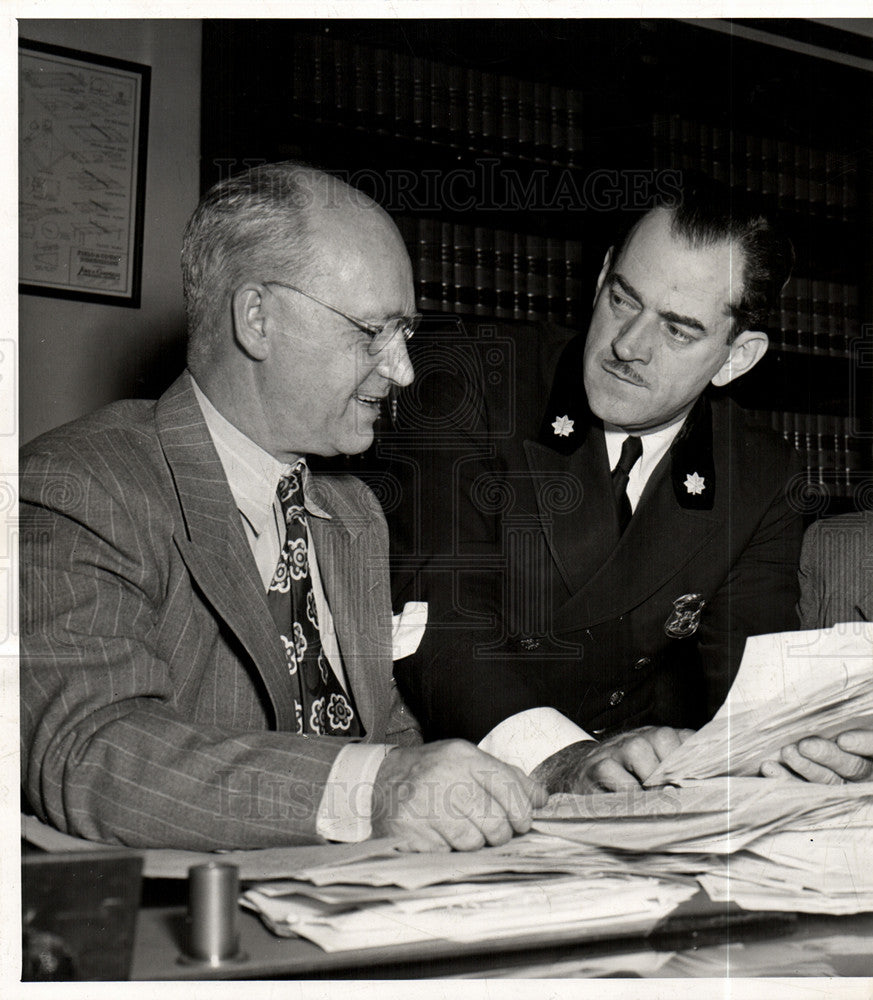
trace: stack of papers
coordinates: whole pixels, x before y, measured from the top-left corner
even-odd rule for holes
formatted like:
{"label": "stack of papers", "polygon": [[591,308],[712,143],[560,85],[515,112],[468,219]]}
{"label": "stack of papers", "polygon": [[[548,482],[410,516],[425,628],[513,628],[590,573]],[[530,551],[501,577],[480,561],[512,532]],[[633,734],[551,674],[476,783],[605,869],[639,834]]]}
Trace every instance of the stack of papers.
{"label": "stack of papers", "polygon": [[693,880],[636,873],[618,859],[591,848],[533,834],[515,840],[504,848],[490,848],[470,854],[410,855],[301,871],[296,879],[258,885],[244,894],[243,904],[257,911],[275,934],[303,936],[328,951],[391,946],[432,940],[471,941],[570,931],[577,935],[606,932],[611,928],[644,933],[698,890]]}
{"label": "stack of papers", "polygon": [[651,787],[673,781],[731,775],[757,775],[765,760],[778,760],[780,748],[805,736],[816,735],[829,738],[851,728],[873,728],[873,624],[852,621],[829,629],[779,633],[748,638],[740,667],[726,699],[714,718],[677,748],[645,782]]}
{"label": "stack of papers", "polygon": [[673,753],[643,787],[616,793],[554,796],[536,815],[532,832],[503,846],[466,854],[346,856],[296,871],[294,879],[257,885],[243,898],[277,934],[304,936],[328,951],[404,944],[429,940],[476,941],[568,931],[577,937],[608,932],[610,928],[644,933],[702,886],[714,902],[733,901],[744,908],[841,914],[873,910],[873,782],[841,786],[757,777],[762,762],[778,758],[780,748],[807,735],[832,736],[848,728],[873,726],[873,625],[852,623],[831,629],[754,637],[747,642],[740,670],[725,704],[714,719]]}

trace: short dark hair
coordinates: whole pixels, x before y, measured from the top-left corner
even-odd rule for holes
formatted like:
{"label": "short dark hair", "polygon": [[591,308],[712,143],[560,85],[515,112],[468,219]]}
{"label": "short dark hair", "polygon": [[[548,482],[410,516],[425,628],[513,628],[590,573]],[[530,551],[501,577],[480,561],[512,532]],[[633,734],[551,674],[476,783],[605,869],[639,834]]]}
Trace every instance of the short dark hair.
{"label": "short dark hair", "polygon": [[[743,292],[738,303],[731,303],[732,318],[731,341],[744,330],[761,328],[766,322],[769,313],[777,304],[782,290],[790,276],[794,261],[794,251],[791,241],[769,212],[749,196],[699,173],[684,172],[678,184],[672,174],[669,193],[660,195],[653,208],[664,208],[672,213],[671,232],[693,247],[708,247],[728,241],[743,253]],[[626,234],[614,261],[618,258],[639,220]]]}

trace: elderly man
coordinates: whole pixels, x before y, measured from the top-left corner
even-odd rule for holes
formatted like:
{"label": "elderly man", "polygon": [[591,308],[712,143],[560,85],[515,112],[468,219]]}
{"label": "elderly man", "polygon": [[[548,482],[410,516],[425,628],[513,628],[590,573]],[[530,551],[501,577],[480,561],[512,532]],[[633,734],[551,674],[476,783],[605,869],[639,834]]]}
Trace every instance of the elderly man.
{"label": "elderly man", "polygon": [[355,454],[369,447],[380,406],[393,386],[406,386],[413,375],[405,344],[415,325],[410,260],[387,214],[362,194],[315,170],[288,163],[262,166],[215,186],[203,199],[186,229],[182,259],[189,332],[188,369],[158,401],[123,401],[43,436],[25,448],[21,460],[22,652],[22,761],[25,792],[35,813],[60,829],[86,838],[135,846],[198,848],[258,847],[389,833],[408,849],[471,849],[525,829],[546,792],[519,771],[458,740],[421,748],[416,726],[392,685],[387,533],[380,508],[364,484],[349,476],[317,476],[308,470],[305,455]]}
{"label": "elderly man", "polygon": [[[399,594],[429,601],[431,623],[418,654],[397,664],[394,672],[427,737],[461,736],[516,762],[555,789],[617,788],[645,777],[684,734],[665,727],[698,727],[718,709],[734,677],[747,635],[796,628],[797,564],[802,524],[785,491],[798,466],[790,448],[773,432],[751,426],[742,411],[708,387],[723,387],[758,363],[769,346],[762,325],[790,271],[792,249],[766,219],[715,187],[687,185],[678,204],[659,204],[638,221],[623,244],[608,251],[597,284],[588,334],[569,339],[560,331],[523,328],[501,349],[499,332],[467,347],[463,386],[442,377],[419,423],[441,431],[428,448],[411,443],[399,471],[408,470],[406,503],[395,520]],[[495,349],[515,359],[515,380],[492,370]],[[428,504],[417,499],[419,481],[430,495]],[[427,384],[417,387],[417,402],[427,401]]]}

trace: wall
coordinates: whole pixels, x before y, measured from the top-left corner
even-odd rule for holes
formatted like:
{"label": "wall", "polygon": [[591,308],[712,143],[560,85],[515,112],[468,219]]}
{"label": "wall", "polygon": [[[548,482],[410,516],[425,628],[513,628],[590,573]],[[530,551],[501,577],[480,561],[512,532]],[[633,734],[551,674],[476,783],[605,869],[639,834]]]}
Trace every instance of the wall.
{"label": "wall", "polygon": [[183,319],[179,251],[184,224],[197,202],[199,189],[201,24],[200,20],[19,20],[19,36],[152,66],[146,186],[141,307],[134,309],[26,295],[19,296],[19,439],[22,444],[38,434],[118,398],[156,395],[174,378],[183,363]]}

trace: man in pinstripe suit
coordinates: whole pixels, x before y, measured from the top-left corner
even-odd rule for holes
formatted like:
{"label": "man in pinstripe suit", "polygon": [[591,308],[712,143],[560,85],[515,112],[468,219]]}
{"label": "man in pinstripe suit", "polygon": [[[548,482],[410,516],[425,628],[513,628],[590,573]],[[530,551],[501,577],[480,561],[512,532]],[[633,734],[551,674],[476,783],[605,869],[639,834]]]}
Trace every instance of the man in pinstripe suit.
{"label": "man in pinstripe suit", "polygon": [[[363,195],[317,171],[289,163],[258,167],[211,189],[187,225],[182,258],[189,332],[188,369],[158,401],[123,401],[43,436],[24,449],[21,462],[22,647],[22,764],[25,793],[37,816],[65,831],[91,839],[130,845],[211,849],[391,835],[406,849],[471,849],[526,829],[545,791],[520,772],[460,740],[419,747],[420,735],[391,681],[390,596],[387,575],[387,533],[379,504],[363,484],[351,476],[316,476],[305,466],[305,455],[356,454],[370,445],[379,408],[392,386],[410,383],[412,371],[404,342],[414,325],[411,267],[400,237],[385,213]],[[292,670],[266,599],[287,534],[276,485],[297,468],[302,479],[311,584],[327,680],[355,705],[363,739],[350,740],[304,728]]]}

